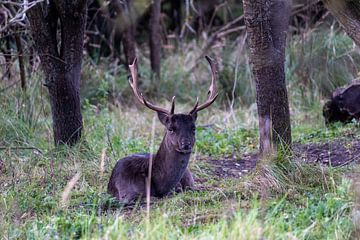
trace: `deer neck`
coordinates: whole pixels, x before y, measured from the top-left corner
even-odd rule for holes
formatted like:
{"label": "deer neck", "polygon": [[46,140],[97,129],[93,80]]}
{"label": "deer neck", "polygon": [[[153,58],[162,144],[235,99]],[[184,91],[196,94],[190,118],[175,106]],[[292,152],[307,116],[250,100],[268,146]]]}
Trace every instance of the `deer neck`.
{"label": "deer neck", "polygon": [[157,195],[162,196],[166,194],[174,188],[178,184],[186,169],[189,163],[190,153],[185,154],[177,151],[168,142],[165,135],[157,153],[154,158],[152,179],[155,192]]}

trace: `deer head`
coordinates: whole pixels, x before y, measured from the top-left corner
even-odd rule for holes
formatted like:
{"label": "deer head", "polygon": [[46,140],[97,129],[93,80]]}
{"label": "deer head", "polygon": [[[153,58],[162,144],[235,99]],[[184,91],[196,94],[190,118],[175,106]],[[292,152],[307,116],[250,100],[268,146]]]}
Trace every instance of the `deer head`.
{"label": "deer head", "polygon": [[170,110],[154,105],[145,99],[143,95],[139,92],[137,84],[137,59],[135,58],[132,64],[129,66],[131,74],[131,78],[129,81],[134,94],[139,101],[145,106],[152,110],[157,112],[159,120],[166,128],[166,135],[163,141],[168,149],[172,149],[180,153],[190,154],[195,141],[195,124],[197,117],[197,113],[211,105],[215,101],[218,94],[216,89],[217,73],[218,75],[217,63],[207,56],[206,58],[210,65],[212,73],[212,77],[211,84],[208,91],[208,97],[204,104],[199,105],[197,100],[192,110],[187,113],[175,114],[175,96],[173,96]]}

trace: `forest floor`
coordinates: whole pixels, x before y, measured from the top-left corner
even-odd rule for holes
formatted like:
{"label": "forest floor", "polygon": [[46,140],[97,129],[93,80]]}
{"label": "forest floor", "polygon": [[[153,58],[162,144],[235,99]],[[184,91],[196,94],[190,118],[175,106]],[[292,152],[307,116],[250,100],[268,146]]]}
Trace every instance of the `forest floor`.
{"label": "forest floor", "polygon": [[[144,240],[173,239],[255,239],[360,239],[360,132],[359,123],[325,125],[322,115],[323,101],[334,89],[359,76],[359,52],[348,35],[332,24],[292,36],[288,42],[285,70],[292,127],[293,156],[279,154],[270,159],[257,160],[258,142],[256,99],[256,87],[254,83],[247,50],[240,51],[239,47],[244,38],[224,39],[210,50],[209,54],[220,60],[219,97],[213,105],[199,114],[197,121],[196,142],[189,166],[195,177],[195,186],[201,191],[187,191],[154,201],[148,213],[143,205],[126,210],[106,193],[109,177],[117,160],[130,154],[156,151],[164,131],[155,114],[142,107],[135,108],[133,95],[128,83],[128,70],[112,58],[84,58],[81,79],[81,98],[84,129],[81,142],[71,148],[66,146],[54,147],[50,105],[41,69],[32,66],[28,74],[26,92],[20,90],[18,65],[15,61],[7,78],[0,82],[0,239],[140,239]],[[147,56],[147,49],[139,49],[139,72],[140,88],[150,100],[165,106],[172,95],[177,97],[176,113],[191,108],[197,96],[204,100],[211,75],[206,61],[197,60],[209,40],[205,34],[203,39],[198,39],[164,53],[161,69],[161,79],[154,79]]]}
{"label": "forest floor", "polygon": [[[324,143],[308,143],[306,144],[295,142],[293,148],[293,152],[294,156],[293,160],[311,164],[321,164],[336,167],[344,166],[348,164],[360,164],[360,140],[354,133],[348,133],[344,136]],[[208,170],[220,178],[238,178],[252,171],[256,167],[256,163],[259,159],[258,154],[254,153],[244,155],[239,158],[228,158],[224,159],[204,158],[198,160],[208,162]],[[200,182],[204,181],[204,179],[196,179]]]}
{"label": "forest floor", "polygon": [[[0,112],[0,133],[1,137],[0,162],[0,239],[200,239],[346,239],[359,236],[356,228],[360,196],[356,183],[360,181],[359,169],[360,131],[358,123],[337,124],[327,127],[319,120],[317,125],[298,124],[299,120],[295,118],[292,133],[294,141],[292,156],[277,156],[273,159],[257,161],[258,133],[256,127],[240,125],[240,121],[224,124],[229,113],[214,109],[199,115],[194,152],[191,157],[189,166],[195,177],[195,186],[200,191],[188,191],[153,201],[149,214],[143,205],[138,205],[131,209],[124,208],[113,200],[105,191],[113,167],[118,159],[130,154],[155,151],[162,138],[163,128],[152,112],[140,112],[136,109],[104,108],[100,110],[92,106],[85,106],[83,111],[85,131],[82,142],[71,148],[65,147],[54,148],[51,140],[52,132],[49,115],[45,115],[35,123],[18,117],[11,109]],[[152,121],[155,132],[153,137],[148,126]],[[235,112],[239,120],[244,111]],[[128,119],[138,119],[136,125]],[[210,124],[214,127],[204,127],[200,124]],[[3,106],[13,104],[10,99]],[[154,146],[149,145],[153,140]]]}
{"label": "forest floor", "polygon": [[[149,216],[143,204],[130,208],[124,208],[106,194],[106,187],[112,169],[118,159],[129,154],[155,150],[162,138],[162,127],[152,113],[142,113],[135,109],[125,110],[115,109],[111,111],[88,108],[83,111],[86,130],[82,142],[72,148],[54,148],[51,139],[51,126],[48,118],[36,125],[31,124],[15,117],[7,112],[0,112],[0,132],[2,136],[0,158],[0,239],[129,239],[264,239],[345,239],[357,237],[356,220],[360,210],[356,183],[360,182],[359,167],[360,141],[360,130],[357,123],[337,124],[327,127],[322,124],[314,126],[299,124],[293,127],[293,156],[278,156],[268,161],[258,159],[256,153],[258,146],[257,128],[239,126],[238,121],[226,126],[223,122],[227,113],[203,114],[199,116],[199,123],[214,123],[213,128],[198,126],[196,136],[196,146],[190,160],[190,168],[194,174],[197,191],[189,191],[158,199],[152,203]],[[151,121],[155,123],[155,137],[148,130]],[[137,125],[127,119],[138,119]],[[154,137],[154,146],[148,145]]]}

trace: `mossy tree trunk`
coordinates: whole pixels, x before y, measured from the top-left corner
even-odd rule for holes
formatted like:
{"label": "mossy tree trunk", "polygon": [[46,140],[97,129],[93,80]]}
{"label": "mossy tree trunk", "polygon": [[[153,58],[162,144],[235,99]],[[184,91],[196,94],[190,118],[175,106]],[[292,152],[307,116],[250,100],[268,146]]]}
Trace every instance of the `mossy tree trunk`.
{"label": "mossy tree trunk", "polygon": [[87,0],[49,0],[41,3],[30,9],[27,13],[35,46],[40,57],[42,67],[45,74],[45,81],[44,85],[48,88],[50,100],[53,122],[53,131],[55,144],[65,144],[72,145],[79,141],[83,127],[80,106],[80,76],[83,51],[83,46],[87,9]]}
{"label": "mossy tree trunk", "polygon": [[323,0],[326,7],[337,19],[343,27],[346,32],[354,41],[356,45],[360,47],[360,0]]}
{"label": "mossy tree trunk", "polygon": [[289,109],[284,69],[286,38],[291,7],[291,2],[287,0],[243,0],[245,22],[247,30],[248,37],[247,41],[250,49],[250,60],[252,64],[252,70],[256,84],[257,102],[259,122],[260,140],[260,151],[264,156],[278,150],[279,146],[291,147],[291,131]]}

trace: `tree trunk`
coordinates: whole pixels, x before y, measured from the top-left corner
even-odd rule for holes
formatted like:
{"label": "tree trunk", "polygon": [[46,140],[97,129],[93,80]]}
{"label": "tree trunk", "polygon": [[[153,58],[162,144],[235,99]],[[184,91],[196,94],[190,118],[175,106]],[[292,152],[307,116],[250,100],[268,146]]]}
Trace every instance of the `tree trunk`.
{"label": "tree trunk", "polygon": [[20,76],[21,88],[25,93],[26,89],[26,75],[25,71],[24,60],[22,44],[20,35],[17,32],[15,35],[15,40],[17,48],[19,64]]}
{"label": "tree trunk", "polygon": [[[55,144],[64,144],[73,145],[80,139],[82,127],[82,117],[80,109],[80,77],[83,48],[83,44],[86,21],[86,0],[66,0],[50,1],[47,3],[46,1],[31,8],[28,12],[28,16],[34,42],[40,58],[45,75],[45,86],[48,88],[52,113],[54,138]],[[61,44],[58,50],[57,34],[58,20],[60,20]]]}
{"label": "tree trunk", "polygon": [[354,41],[356,45],[360,47],[360,0],[323,0],[326,7],[337,19],[343,27],[345,31]]}
{"label": "tree trunk", "polygon": [[[136,56],[135,49],[135,24],[134,11],[132,5],[132,0],[111,0],[109,7],[111,11],[114,11],[114,16],[117,23],[116,25],[121,25],[121,40],[123,47],[126,60],[126,64],[131,64]],[[118,31],[117,29],[113,31]]]}
{"label": "tree trunk", "polygon": [[250,48],[250,60],[252,64],[252,70],[256,84],[258,114],[259,120],[260,142],[260,153],[266,155],[275,151],[281,146],[291,146],[291,131],[288,100],[285,79],[284,65],[285,57],[286,36],[287,32],[291,5],[289,0],[243,0],[245,23],[247,28],[248,40],[248,44]]}
{"label": "tree trunk", "polygon": [[171,23],[170,28],[171,30],[176,31],[177,34],[180,34],[181,30],[181,23],[182,14],[181,16],[182,1],[178,1],[170,0],[171,16]]}
{"label": "tree trunk", "polygon": [[123,33],[122,38],[122,42],[124,50],[125,56],[127,63],[127,64],[131,64],[134,60],[136,56],[135,49],[134,25],[130,24],[132,25],[127,26]]}
{"label": "tree trunk", "polygon": [[153,0],[152,6],[151,9],[150,29],[150,49],[151,67],[153,71],[157,76],[158,77],[160,77],[160,69],[161,47],[161,37],[160,20],[161,4],[161,0]]}
{"label": "tree trunk", "polygon": [[127,63],[128,64],[132,64],[136,56],[135,49],[135,21],[133,13],[132,4],[131,0],[127,0],[123,5],[122,11],[124,16],[125,17],[123,18],[128,20],[124,22],[125,26],[124,30],[122,34],[122,42]]}

